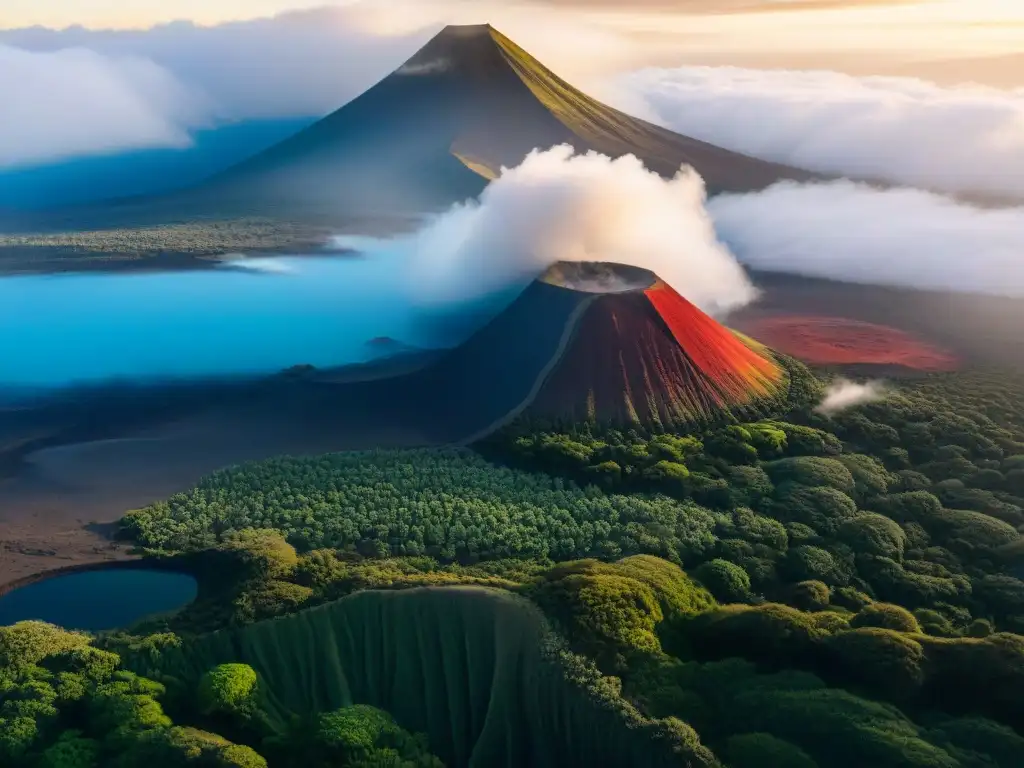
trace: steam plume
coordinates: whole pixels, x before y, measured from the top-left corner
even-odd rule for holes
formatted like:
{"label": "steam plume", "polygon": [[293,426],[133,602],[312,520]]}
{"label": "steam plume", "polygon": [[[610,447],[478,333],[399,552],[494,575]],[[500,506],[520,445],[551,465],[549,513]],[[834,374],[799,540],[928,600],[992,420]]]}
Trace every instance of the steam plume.
{"label": "steam plume", "polygon": [[870,381],[863,383],[858,383],[839,376],[827,388],[822,402],[816,407],[816,411],[825,415],[832,415],[846,409],[879,400],[885,397],[887,389],[882,381]]}
{"label": "steam plume", "polygon": [[703,179],[689,168],[668,181],[646,169],[631,155],[614,160],[595,153],[576,155],[571,147],[559,146],[549,150],[532,152],[517,168],[503,170],[477,200],[458,205],[400,244],[410,258],[409,277],[416,297],[424,303],[474,300],[516,282],[527,282],[557,261],[606,261],[648,268],[705,311],[722,312],[744,305],[757,293],[740,265],[718,239],[706,210]]}

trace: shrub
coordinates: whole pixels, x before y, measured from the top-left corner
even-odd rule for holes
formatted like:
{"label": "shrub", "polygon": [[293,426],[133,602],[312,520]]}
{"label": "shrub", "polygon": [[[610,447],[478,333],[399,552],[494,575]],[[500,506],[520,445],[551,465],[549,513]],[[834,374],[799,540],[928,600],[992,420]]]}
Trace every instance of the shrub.
{"label": "shrub", "polygon": [[728,475],[728,483],[733,495],[734,506],[759,508],[762,503],[769,499],[774,491],[774,487],[768,475],[761,467],[742,465],[729,466]]}
{"label": "shrub", "polygon": [[739,507],[732,511],[730,524],[723,526],[721,535],[725,538],[735,537],[751,543],[760,544],[778,552],[783,552],[788,548],[789,538],[785,526],[779,521],[773,518],[758,514],[745,507]]}
{"label": "shrub", "polygon": [[1024,615],[1024,582],[1012,576],[999,574],[987,574],[973,581],[972,585],[975,598],[984,604],[997,621],[1015,615]]}
{"label": "shrub", "polygon": [[986,619],[975,619],[969,626],[966,633],[968,637],[977,638],[987,638],[995,631],[991,622]]}
{"label": "shrub", "polygon": [[937,743],[947,743],[959,749],[979,755],[989,755],[994,761],[995,768],[1018,768],[1024,755],[1024,738],[1010,728],[981,717],[965,717],[947,720],[936,725],[932,733]]}
{"label": "shrub", "polygon": [[837,534],[838,538],[852,548],[855,552],[885,557],[898,561],[902,560],[907,541],[906,535],[901,527],[891,519],[871,512],[862,512],[840,524]]}
{"label": "shrub", "polygon": [[855,612],[872,603],[871,597],[853,587],[846,586],[832,591],[831,596],[831,602],[849,610]]}
{"label": "shrub", "polygon": [[720,602],[744,602],[750,598],[750,576],[740,567],[723,559],[715,559],[700,565],[693,574]]}
{"label": "shrub", "polygon": [[777,487],[772,510],[773,516],[785,522],[797,522],[806,524],[822,535],[829,536],[834,535],[844,521],[854,516],[857,511],[856,504],[849,496],[835,489],[827,487],[811,487],[795,484],[787,484]]}
{"label": "shrub", "polygon": [[912,699],[924,681],[924,651],[920,644],[894,630],[860,625],[863,627],[835,633],[825,640],[825,646],[844,678],[855,683],[866,685],[871,690],[884,692],[886,697],[892,699]]}
{"label": "shrub", "polygon": [[328,746],[339,748],[348,759],[353,759],[363,756],[377,744],[387,732],[396,727],[393,718],[385,712],[367,705],[356,705],[319,715],[316,736],[319,741]]}
{"label": "shrub", "polygon": [[283,581],[272,580],[261,584],[256,588],[243,592],[235,603],[235,620],[244,623],[265,619],[294,612],[314,594],[311,588]]}
{"label": "shrub", "polygon": [[0,627],[0,667],[21,667],[33,665],[47,656],[88,645],[90,641],[89,637],[82,633],[70,632],[54,625],[39,621],[23,621],[10,626]]}
{"label": "shrub", "polygon": [[849,574],[844,566],[828,551],[814,546],[802,545],[789,549],[783,564],[785,573],[791,581],[820,581],[831,586],[843,586],[849,581]]}
{"label": "shrub", "polygon": [[249,747],[234,744],[215,734],[189,727],[172,727],[155,729],[144,733],[130,743],[119,757],[118,766],[164,766],[171,768],[190,766],[210,766],[214,768],[267,768],[266,760]]}
{"label": "shrub", "polygon": [[317,590],[321,590],[340,581],[349,574],[349,564],[339,559],[334,550],[324,549],[310,551],[300,559],[295,572],[295,579],[299,584]]}
{"label": "shrub", "polygon": [[256,671],[248,665],[239,663],[229,663],[217,666],[205,673],[200,680],[198,692],[200,712],[210,714],[217,712],[233,714],[253,707],[257,681]]}
{"label": "shrub", "polygon": [[750,687],[741,690],[733,697],[728,712],[730,720],[742,724],[743,729],[768,732],[797,745],[821,764],[830,768],[960,768],[959,764],[942,749],[925,741],[923,732],[894,706],[859,697],[842,689],[782,690]]}
{"label": "shrub", "polygon": [[658,651],[661,647],[654,629],[665,617],[652,588],[636,579],[599,568],[590,568],[587,560],[551,570],[546,579],[533,589],[532,598],[561,623],[572,644],[593,656],[603,665],[619,665],[621,654],[630,650]]}
{"label": "shrub", "polygon": [[919,633],[921,629],[916,619],[912,613],[901,606],[885,603],[873,603],[862,608],[851,621],[851,626],[856,628],[865,627],[873,627],[911,633]]}
{"label": "shrub", "polygon": [[678,495],[684,494],[688,491],[690,472],[684,464],[662,460],[642,470],[642,478],[658,486],[663,486],[672,493]]}
{"label": "shrub", "polygon": [[927,529],[941,511],[943,506],[936,496],[926,491],[911,491],[889,495],[879,502],[879,511],[900,523],[913,522],[920,523]]}
{"label": "shrub", "polygon": [[701,472],[693,472],[690,477],[689,487],[693,498],[700,505],[714,509],[730,509],[733,502],[732,493],[728,484],[724,479],[716,478]]}
{"label": "shrub", "polygon": [[952,624],[948,617],[938,611],[924,608],[920,608],[912,612],[923,632],[929,635],[941,637],[952,637],[957,635],[956,629]]}
{"label": "shrub", "polygon": [[787,458],[767,463],[764,467],[774,484],[791,483],[808,486],[821,486],[833,488],[846,494],[853,494],[855,487],[854,478],[849,469],[837,459],[813,456]]}
{"label": "shrub", "polygon": [[604,485],[614,485],[621,481],[622,475],[622,468],[617,462],[609,460],[586,468],[586,472],[598,482]]}
{"label": "shrub", "polygon": [[925,474],[907,469],[896,472],[896,481],[894,487],[896,491],[902,492],[927,491],[932,485],[931,481]]}
{"label": "shrub", "polygon": [[[973,511],[944,509],[931,520],[931,530],[942,532],[948,542],[948,548],[968,554],[978,549],[996,550],[1021,538],[1019,532],[1011,525],[988,515]],[[922,523],[928,528],[928,523]]]}
{"label": "shrub", "polygon": [[823,611],[828,607],[830,599],[830,588],[822,582],[810,580],[797,583],[791,589],[791,601],[798,608],[805,611]]}
{"label": "shrub", "polygon": [[80,731],[71,730],[62,733],[56,742],[44,750],[39,761],[40,768],[93,768],[99,765],[100,745],[96,740],[83,737]]}
{"label": "shrub", "polygon": [[836,458],[851,472],[855,485],[855,497],[860,500],[866,501],[878,496],[886,495],[894,479],[882,464],[875,458],[861,454],[845,453]]}
{"label": "shrub", "polygon": [[280,578],[290,575],[298,564],[298,558],[295,548],[286,541],[284,535],[277,530],[247,528],[230,532],[223,537],[221,548],[230,552],[237,553],[258,577],[271,579]]}
{"label": "shrub", "polygon": [[783,768],[817,768],[817,763],[802,750],[791,743],[766,733],[747,733],[733,736],[728,739],[724,752],[731,768],[765,768],[769,766]]}
{"label": "shrub", "polygon": [[665,618],[691,616],[708,610],[716,606],[714,598],[677,565],[651,555],[634,555],[610,565],[601,564],[596,567],[636,579],[651,588],[662,609]]}
{"label": "shrub", "polygon": [[953,575],[939,576],[907,570],[899,563],[887,558],[873,557],[865,557],[858,562],[858,569],[861,574],[870,584],[877,596],[884,601],[895,602],[910,608],[923,607],[943,602],[956,604],[963,601],[971,592],[970,581],[965,576]]}
{"label": "shrub", "polygon": [[713,658],[743,657],[776,665],[788,659],[793,661],[806,659],[813,653],[814,643],[828,634],[828,629],[817,626],[814,614],[805,613],[789,606],[773,603],[766,603],[758,606],[734,605],[724,606],[696,617],[689,624],[690,639],[694,648],[704,657]]}

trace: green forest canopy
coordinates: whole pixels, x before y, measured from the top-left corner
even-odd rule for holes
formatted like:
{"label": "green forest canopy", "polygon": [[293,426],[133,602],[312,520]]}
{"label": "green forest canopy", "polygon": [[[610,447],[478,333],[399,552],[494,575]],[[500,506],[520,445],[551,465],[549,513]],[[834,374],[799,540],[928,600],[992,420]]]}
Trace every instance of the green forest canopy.
{"label": "green forest canopy", "polygon": [[[215,473],[194,490],[126,516],[123,528],[138,541],[200,573],[200,598],[180,614],[89,645],[77,635],[54,635],[41,646],[61,658],[72,650],[118,654],[105,668],[148,701],[130,703],[154,722],[153,750],[191,750],[212,765],[288,765],[289,758],[359,765],[356,744],[397,765],[464,764],[459,751],[413,711],[379,698],[380,679],[357,699],[326,701],[288,727],[278,698],[289,675],[309,666],[311,643],[284,633],[282,620],[306,626],[315,614],[367,590],[476,584],[517,593],[537,605],[568,647],[556,652],[558,677],[614,713],[616,725],[672,749],[684,764],[742,768],[759,765],[987,768],[1024,765],[1024,637],[1024,542],[1024,388],[1018,378],[974,372],[928,377],[883,400],[827,418],[800,409],[781,419],[729,424],[688,435],[614,430],[587,423],[563,430],[517,423],[475,450],[387,451],[268,461]],[[5,669],[0,717],[9,718],[22,765],[94,765],[112,750],[111,736],[73,707],[15,704],[58,682],[46,656]],[[207,631],[226,627],[238,635],[219,655],[203,651],[222,643]],[[268,641],[277,649],[266,658],[295,658],[272,675],[262,662]]]}

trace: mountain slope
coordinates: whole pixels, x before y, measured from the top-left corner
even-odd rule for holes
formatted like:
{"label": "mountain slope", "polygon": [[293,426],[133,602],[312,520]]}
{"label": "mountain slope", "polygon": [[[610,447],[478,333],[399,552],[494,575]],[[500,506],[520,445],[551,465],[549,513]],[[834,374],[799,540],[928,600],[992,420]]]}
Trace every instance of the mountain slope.
{"label": "mountain slope", "polygon": [[632,152],[658,173],[671,176],[684,164],[693,165],[706,179],[710,192],[758,190],[782,178],[803,179],[812,177],[803,171],[751,158],[673,133],[603,105],[571,86],[502,34],[487,25],[447,27],[393,73],[342,108],[294,136],[211,180],[203,189],[222,198],[257,201],[269,206],[343,206],[349,209],[408,212],[436,209],[477,194],[504,166],[515,166],[530,150],[566,143],[581,151],[594,150],[616,157]]}
{"label": "mountain slope", "polygon": [[589,306],[577,326],[573,340],[527,410],[529,415],[555,421],[601,421],[627,425],[633,423],[683,426],[712,420],[724,413],[775,398],[783,389],[783,370],[762,350],[749,345],[689,302],[653,275],[650,285],[618,292],[600,294]]}
{"label": "mountain slope", "polygon": [[505,56],[508,63],[537,100],[571,132],[566,141],[580,150],[594,150],[613,157],[634,153],[650,169],[667,176],[675,174],[683,164],[692,165],[704,177],[711,193],[726,191],[740,192],[763,188],[782,179],[805,180],[813,178],[814,174],[797,169],[753,158],[675,133],[607,106],[588,96],[562,79],[501,33],[491,28],[490,34]]}
{"label": "mountain slope", "polygon": [[375,384],[375,395],[392,403],[405,422],[420,424],[424,433],[441,442],[474,442],[520,416],[556,423],[590,421],[620,425],[673,425],[681,427],[710,422],[733,412],[770,405],[786,396],[785,374],[764,347],[743,340],[692,305],[649,271],[615,264],[560,263],[526,288],[514,302],[464,343],[439,358],[435,363],[410,375]]}

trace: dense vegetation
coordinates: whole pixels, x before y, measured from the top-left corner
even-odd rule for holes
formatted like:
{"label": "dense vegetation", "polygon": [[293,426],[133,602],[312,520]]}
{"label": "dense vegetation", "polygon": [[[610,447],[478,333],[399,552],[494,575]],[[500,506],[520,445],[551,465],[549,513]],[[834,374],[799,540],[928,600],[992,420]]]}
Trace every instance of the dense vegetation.
{"label": "dense vegetation", "polygon": [[121,661],[116,654],[93,647],[89,637],[37,622],[25,622],[0,629],[0,763],[6,766],[44,766],[48,768],[87,768],[91,766],[174,766],[195,765],[254,768],[267,764],[251,749],[202,730],[174,725],[157,700],[166,692],[164,686],[119,668]]}
{"label": "dense vegetation", "polygon": [[279,529],[300,549],[328,547],[378,556],[426,554],[447,561],[472,562],[510,557],[564,560],[589,555],[613,558],[625,552],[698,555],[712,544],[714,521],[709,511],[662,497],[611,495],[543,474],[498,467],[471,451],[454,449],[333,454],[311,459],[281,458],[234,468],[210,476],[197,489],[127,515],[123,523],[132,537],[148,547],[177,550],[209,547],[230,532],[250,527]]}
{"label": "dense vegetation", "polygon": [[483,449],[492,462],[469,450],[372,452],[328,455],[314,459],[277,459],[215,473],[194,490],[126,516],[124,525],[134,539],[154,549],[185,550],[212,546],[237,529],[266,527],[281,531],[300,551],[324,547],[376,557],[415,555],[464,564],[508,558],[562,561],[589,556],[607,560],[633,554],[654,554],[701,571],[720,599],[730,601],[773,600],[803,608],[832,605],[854,610],[871,600],[898,604],[914,612],[925,631],[941,637],[998,630],[1024,632],[1024,583],[1018,578],[1024,546],[1019,529],[1024,520],[1024,428],[1000,379],[971,377],[968,394],[961,395],[960,375],[932,378],[879,402],[826,419],[804,410],[790,419],[734,424],[693,436],[602,430],[586,425],[571,433],[507,431]]}
{"label": "dense vegetation", "polygon": [[[37,766],[44,768],[173,768],[191,766],[214,768],[266,768],[267,760],[250,746],[235,743],[195,724],[221,726],[259,744],[266,754],[289,757],[274,762],[281,765],[425,768],[443,768],[443,764],[430,753],[424,739],[402,730],[387,713],[368,706],[349,706],[296,723],[295,731],[277,737],[265,728],[256,673],[246,664],[224,664],[209,669],[192,691],[177,691],[177,709],[191,717],[190,725],[175,725],[160,704],[168,692],[165,685],[123,669],[120,655],[94,646],[90,637],[38,622],[24,622],[0,629],[0,764],[14,768]],[[161,634],[145,639],[148,653],[182,644],[174,634]]]}
{"label": "dense vegetation", "polygon": [[[977,373],[934,376],[906,384],[885,399],[826,418],[803,406],[778,419],[723,424],[694,434],[617,431],[586,423],[560,430],[519,423],[474,450],[385,451],[261,462],[215,473],[194,490],[126,516],[123,529],[157,558],[198,575],[200,598],[182,612],[92,642],[74,634],[74,652],[110,660],[72,707],[26,705],[44,685],[58,692],[62,673],[85,674],[64,659],[65,647],[3,670],[0,714],[21,739],[15,765],[99,766],[125,742],[87,715],[112,681],[124,695],[149,696],[161,718],[142,742],[201,756],[210,765],[403,765],[471,765],[467,744],[486,745],[514,765],[508,731],[481,736],[480,724],[512,717],[523,746],[546,741],[554,765],[578,758],[583,725],[551,731],[528,715],[488,715],[488,706],[557,707],[558,716],[601,721],[602,750],[624,749],[621,764],[666,764],[697,766],[997,768],[1024,765],[1024,442],[1024,388],[1018,378]],[[551,626],[521,648],[543,647],[547,671],[517,677],[556,686],[541,696],[532,682],[507,701],[482,688],[468,696],[417,667],[423,658],[444,658],[445,675],[464,664],[471,692],[493,673],[472,673],[464,654],[472,644],[475,665],[492,656],[473,637],[510,638],[533,620],[489,625],[482,609],[459,614],[464,588],[414,615],[419,652],[381,644],[372,637],[400,638],[389,605],[352,601],[361,594],[447,584],[513,591],[540,608]],[[312,664],[346,682],[329,682],[296,670]],[[433,631],[463,638],[450,658]],[[323,665],[302,654],[335,647]],[[635,754],[631,735],[641,733],[649,746]],[[577,706],[574,691],[582,691],[595,708]],[[85,755],[57,763],[46,753]],[[385,657],[413,667],[377,667]]]}

